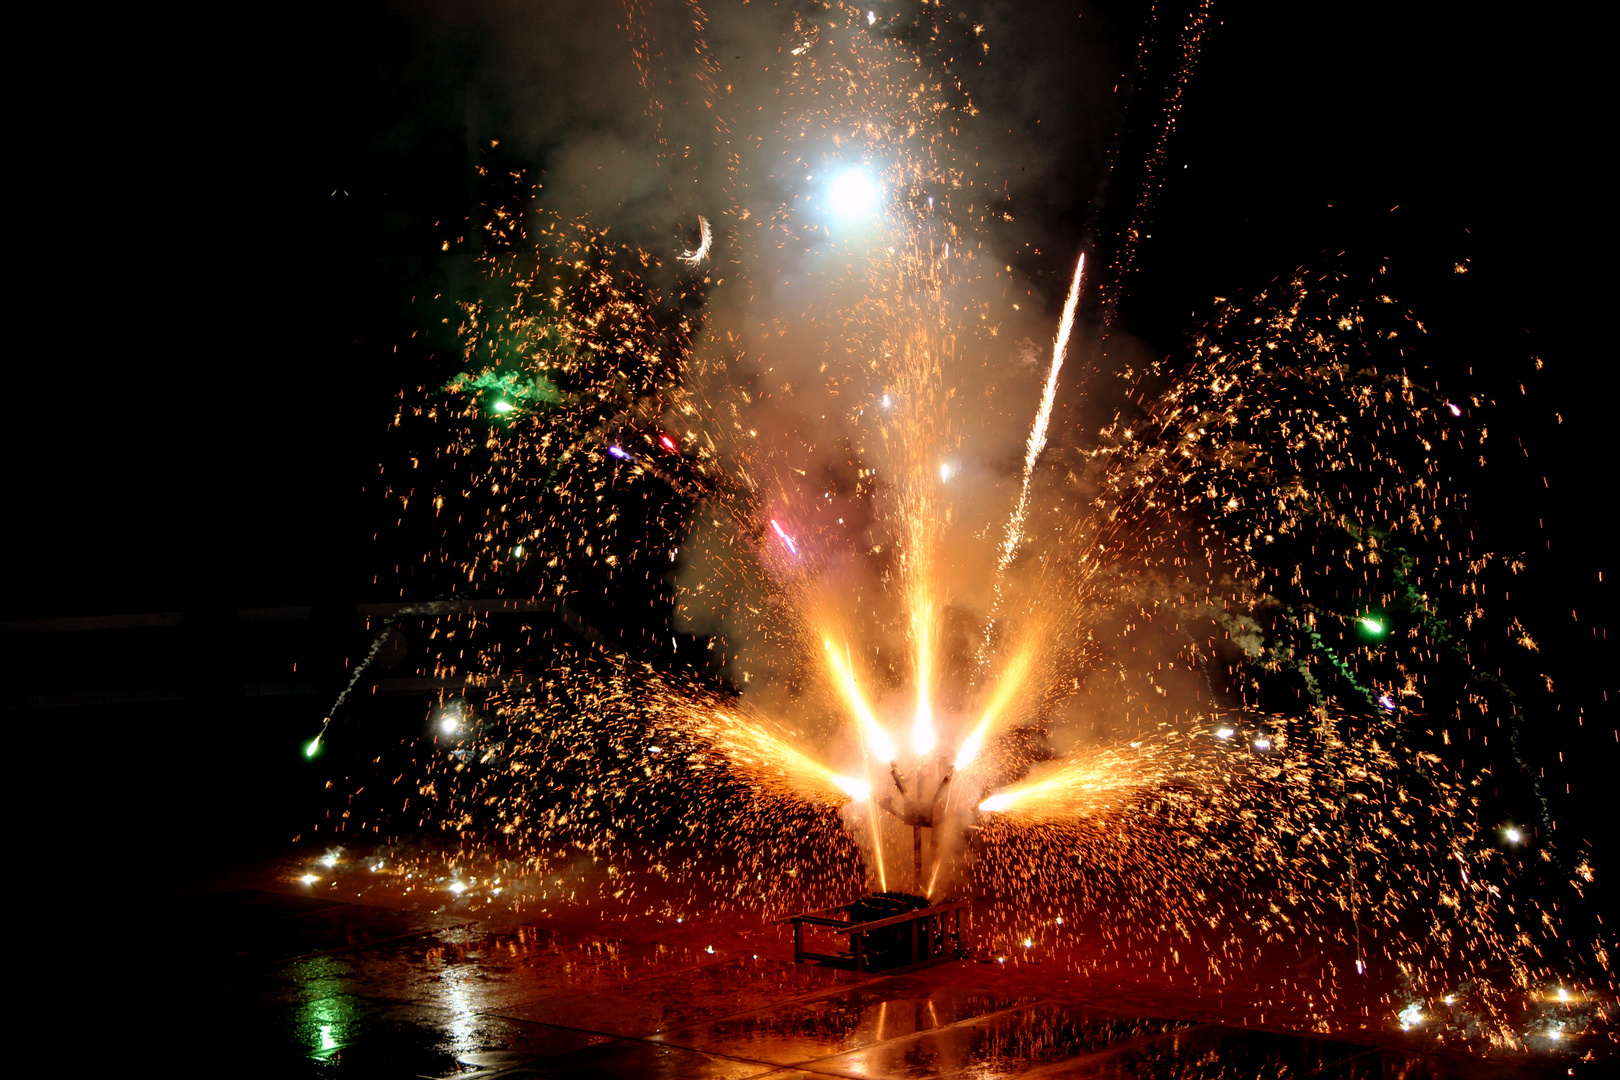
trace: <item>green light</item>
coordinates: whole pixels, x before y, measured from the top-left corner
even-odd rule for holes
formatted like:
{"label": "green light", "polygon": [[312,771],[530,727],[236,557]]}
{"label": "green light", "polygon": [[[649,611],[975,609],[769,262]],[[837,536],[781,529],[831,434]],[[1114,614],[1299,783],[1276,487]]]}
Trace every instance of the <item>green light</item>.
{"label": "green light", "polygon": [[321,748],[321,737],[317,736],[307,744],[304,750],[304,755],[308,758],[314,758]]}
{"label": "green light", "polygon": [[1360,625],[1371,634],[1376,635],[1382,635],[1384,632],[1384,627],[1380,620],[1369,617],[1362,617],[1357,620]]}
{"label": "green light", "polygon": [[521,543],[514,548],[514,557],[521,559],[524,555],[524,548]]}
{"label": "green light", "polygon": [[512,411],[514,407],[510,402],[503,400],[499,400],[494,403],[493,408],[495,412],[504,414]]}
{"label": "green light", "polygon": [[[331,997],[317,1000],[304,1006],[297,1024],[310,1049],[311,1055],[318,1060],[328,1060],[356,1035],[356,1019],[353,1007],[343,997]],[[327,974],[317,963],[312,974]]]}

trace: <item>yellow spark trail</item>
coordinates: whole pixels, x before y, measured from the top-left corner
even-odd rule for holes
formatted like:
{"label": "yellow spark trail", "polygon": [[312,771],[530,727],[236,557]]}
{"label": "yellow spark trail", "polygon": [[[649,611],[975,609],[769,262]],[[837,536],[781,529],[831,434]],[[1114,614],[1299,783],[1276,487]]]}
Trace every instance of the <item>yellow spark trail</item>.
{"label": "yellow spark trail", "polygon": [[976,758],[986,739],[999,722],[1009,716],[1009,708],[1021,694],[1027,696],[1028,681],[1039,655],[1037,634],[1029,633],[1001,673],[991,695],[981,713],[981,718],[961,744],[955,760],[955,769],[964,768]]}
{"label": "yellow spark trail", "polygon": [[870,751],[886,764],[895,760],[896,753],[892,742],[875,717],[860,690],[850,666],[846,659],[839,656],[830,640],[824,640],[824,653],[833,676],[834,684],[857,719]]}

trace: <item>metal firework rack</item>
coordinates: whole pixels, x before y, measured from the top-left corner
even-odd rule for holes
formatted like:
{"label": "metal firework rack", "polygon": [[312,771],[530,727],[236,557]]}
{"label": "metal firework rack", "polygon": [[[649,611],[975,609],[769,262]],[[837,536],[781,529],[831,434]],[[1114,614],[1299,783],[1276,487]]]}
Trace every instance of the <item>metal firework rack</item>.
{"label": "metal firework rack", "polygon": [[[879,970],[894,973],[919,969],[955,960],[966,955],[962,941],[962,915],[972,905],[972,899],[956,899],[896,915],[864,922],[854,922],[853,910],[862,904],[863,900],[793,916],[795,962],[817,961],[862,972]],[[805,928],[848,934],[849,952],[837,954],[810,952],[805,947]]]}

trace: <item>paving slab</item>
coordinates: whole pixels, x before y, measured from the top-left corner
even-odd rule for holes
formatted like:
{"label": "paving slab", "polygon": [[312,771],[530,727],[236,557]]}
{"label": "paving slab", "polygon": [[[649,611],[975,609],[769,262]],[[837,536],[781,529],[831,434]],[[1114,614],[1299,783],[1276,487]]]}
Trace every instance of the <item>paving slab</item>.
{"label": "paving slab", "polygon": [[859,1078],[981,1078],[1018,1076],[1105,1047],[1133,1041],[1188,1026],[1185,1022],[1112,1016],[1062,1002],[1045,1001],[1021,1005],[888,1040],[847,1053],[794,1064],[816,1072]]}
{"label": "paving slab", "polygon": [[318,1071],[353,1077],[464,1077],[472,1073],[492,1074],[519,1065],[532,1064],[605,1042],[607,1038],[570,1029],[518,1022],[483,1014],[465,1014],[444,1018],[441,1023],[376,1030],[331,1051],[311,1055]]}
{"label": "paving slab", "polygon": [[301,896],[239,890],[182,908],[185,992],[199,1023],[181,1034],[182,1044],[217,1048],[192,1055],[229,1075],[330,1078],[432,1078],[643,1077],[676,1080],[998,1080],[1017,1076],[1029,1080],[1305,1080],[1521,1080],[1552,1075],[1554,1070],[1366,1046],[1319,1037],[1155,1017],[1151,1008],[1066,999],[1039,979],[993,980],[962,964],[885,977],[676,944],[615,940],[610,926],[509,925]]}
{"label": "paving slab", "polygon": [[563,1025],[619,1036],[645,1037],[676,1028],[684,1028],[722,1017],[780,1004],[788,1000],[862,981],[851,972],[772,960],[741,958],[714,963],[695,969],[647,978],[595,993],[543,1001],[502,1013],[510,1018]]}
{"label": "paving slab", "polygon": [[[1325,1068],[1311,1079],[1330,1080],[1536,1080],[1565,1073],[1565,1069],[1486,1061],[1477,1059],[1404,1052],[1379,1048],[1370,1049]],[[1594,1071],[1586,1071],[1576,1075],[1601,1075]]]}
{"label": "paving slab", "polygon": [[774,1080],[781,1075],[776,1066],[763,1063],[729,1059],[693,1050],[638,1041],[616,1040],[605,1044],[567,1055],[503,1076],[520,1077],[524,1076],[590,1079],[617,1077],[651,1080],[743,1080],[770,1074]]}
{"label": "paving slab", "polygon": [[176,946],[180,951],[206,954],[210,961],[252,965],[271,964],[301,957],[393,940],[465,923],[468,919],[435,913],[406,911],[361,904],[299,904],[305,898],[289,897],[282,902],[223,894],[223,898],[198,901],[188,910],[186,928]]}
{"label": "paving slab", "polygon": [[1349,1061],[1366,1053],[1367,1047],[1338,1041],[1240,1029],[1210,1024],[1171,1031],[1160,1037],[1135,1040],[1091,1050],[1039,1073],[1039,1080],[1266,1080],[1319,1076],[1324,1068]]}
{"label": "paving slab", "polygon": [[793,1065],[939,1027],[1035,1000],[984,991],[933,987],[917,979],[900,977],[840,988],[836,992],[662,1033],[654,1037],[658,1041],[726,1056]]}
{"label": "paving slab", "polygon": [[425,1002],[460,1011],[504,1012],[549,998],[587,994],[627,982],[716,962],[716,957],[695,948],[613,940],[533,926],[501,927],[467,923],[405,938],[288,961],[265,972],[260,985],[262,995],[273,1000],[301,1000],[338,991],[386,1000]]}

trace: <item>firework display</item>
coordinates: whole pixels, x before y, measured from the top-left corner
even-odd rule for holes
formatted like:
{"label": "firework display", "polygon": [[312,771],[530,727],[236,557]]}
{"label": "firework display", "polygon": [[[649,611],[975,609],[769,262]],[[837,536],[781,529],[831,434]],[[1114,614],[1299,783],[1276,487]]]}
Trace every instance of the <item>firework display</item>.
{"label": "firework display", "polygon": [[[428,742],[376,755],[383,774],[338,830],[349,845],[425,826],[445,833],[455,871],[409,870],[427,880],[541,906],[588,860],[617,901],[674,914],[673,892],[774,914],[844,903],[859,890],[980,899],[989,941],[1088,922],[1118,951],[1159,967],[1165,928],[1185,946],[1187,979],[1215,986],[1265,955],[1312,948],[1326,959],[1288,989],[1309,1016],[1329,1018],[1371,967],[1402,991],[1386,1018],[1476,1046],[1544,1048],[1606,1018],[1610,959],[1602,943],[1566,929],[1591,867],[1552,846],[1550,822],[1513,819],[1497,791],[1525,723],[1512,673],[1538,646],[1500,599],[1519,564],[1476,545],[1465,506],[1467,478],[1485,454],[1489,402],[1409,375],[1425,328],[1387,289],[1382,267],[1300,269],[1257,294],[1221,301],[1183,356],[1122,362],[1103,338],[1135,240],[1118,246],[1098,298],[1081,256],[1055,316],[987,240],[1011,209],[973,150],[975,107],[957,73],[993,46],[978,28],[926,3],[901,16],[849,5],[754,5],[780,36],[780,53],[735,74],[709,46],[708,14],[688,3],[681,70],[634,3],[626,18],[671,187],[690,184],[690,148],[669,136],[673,81],[714,134],[706,160],[721,178],[658,247],[530,206],[492,209],[478,290],[461,298],[457,371],[442,383],[401,395],[397,426],[414,457],[387,477],[397,527],[438,537],[417,567],[395,567],[400,596],[524,597],[606,613],[617,583],[665,583],[671,602],[636,640],[573,633],[527,617],[517,632],[475,615],[454,623],[415,614],[433,652],[424,674],[469,690],[446,696]],[[1192,63],[1209,5],[1187,35]]]}

